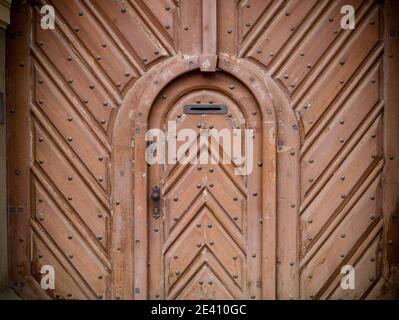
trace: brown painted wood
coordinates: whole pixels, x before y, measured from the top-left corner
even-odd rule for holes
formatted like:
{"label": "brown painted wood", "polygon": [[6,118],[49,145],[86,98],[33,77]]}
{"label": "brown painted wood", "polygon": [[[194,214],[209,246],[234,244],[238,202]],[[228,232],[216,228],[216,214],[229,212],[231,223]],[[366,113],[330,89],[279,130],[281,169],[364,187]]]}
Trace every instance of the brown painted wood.
{"label": "brown painted wood", "polygon": [[399,117],[398,96],[398,91],[399,81],[397,76],[399,68],[399,23],[396,18],[399,12],[398,2],[388,1],[385,5],[386,14],[385,15],[386,22],[385,45],[386,54],[384,64],[386,71],[384,79],[386,102],[386,111],[384,119],[385,126],[384,129],[385,142],[384,147],[386,164],[384,168],[384,218],[386,226],[384,237],[384,242],[387,249],[385,252],[386,266],[384,271],[386,276],[392,279],[397,284],[399,280],[398,269],[399,258],[398,249],[398,194],[397,190],[399,181],[398,169],[399,151],[397,140],[398,134],[397,121]]}
{"label": "brown painted wood", "polygon": [[217,2],[212,0],[202,0],[202,44],[201,67],[201,71],[206,72],[215,72],[217,64]]}
{"label": "brown painted wood", "polygon": [[[261,297],[260,286],[256,286],[261,280],[261,198],[262,167],[256,167],[248,177],[234,176],[235,163],[227,165],[195,164],[168,166],[152,166],[149,175],[149,188],[160,184],[162,195],[162,205],[163,211],[159,220],[150,217],[149,230],[150,298],[185,299],[255,299]],[[232,133],[232,128],[251,128],[255,130],[254,160],[258,162],[262,154],[261,143],[262,131],[259,113],[255,100],[244,86],[233,78],[220,74],[209,76],[196,73],[184,76],[163,90],[164,99],[160,96],[154,104],[154,109],[149,120],[150,128],[163,128],[170,121],[178,121],[177,130],[191,128],[199,134],[198,123],[202,125],[202,130],[218,130],[227,129]],[[184,105],[199,103],[225,104],[228,109],[228,115],[186,115],[183,111]],[[234,89],[226,92],[228,86]]]}
{"label": "brown painted wood", "polygon": [[[398,7],[395,1],[353,0],[342,1],[260,0],[139,0],[58,0],[48,2],[56,8],[56,30],[40,29],[40,1],[13,1],[11,26],[8,31],[7,75],[8,181],[10,282],[25,298],[84,299],[368,299],[395,297],[392,288],[398,277],[398,249],[397,207],[399,154],[397,145],[398,99]],[[255,128],[255,172],[247,177],[232,175],[232,165],[203,166],[200,171],[195,165],[148,166],[144,159],[147,144],[144,138],[147,129],[161,127],[177,117],[179,128],[192,128],[199,131],[198,124],[231,130],[234,120],[243,119],[242,127]],[[232,115],[182,115],[182,106],[199,101],[226,103]],[[356,267],[357,288],[349,292],[340,288],[340,269],[345,263]],[[56,290],[44,292],[40,288],[40,268],[46,264],[54,265],[56,272]],[[340,29],[341,7],[345,4],[356,8],[356,30]],[[159,220],[152,217],[151,190],[156,184],[162,189],[162,211]]]}
{"label": "brown painted wood", "polygon": [[[30,260],[31,250],[30,238],[31,234],[30,223],[31,215],[30,182],[30,164],[32,157],[30,147],[30,116],[29,112],[30,98],[28,93],[32,84],[31,71],[31,60],[29,56],[31,9],[26,5],[16,4],[12,14],[13,23],[7,32],[8,43],[7,56],[7,71],[8,75],[7,88],[7,149],[8,207],[8,222],[9,268],[10,284],[20,293],[27,284],[26,280],[31,274],[31,264]],[[11,212],[21,211],[18,215]]]}

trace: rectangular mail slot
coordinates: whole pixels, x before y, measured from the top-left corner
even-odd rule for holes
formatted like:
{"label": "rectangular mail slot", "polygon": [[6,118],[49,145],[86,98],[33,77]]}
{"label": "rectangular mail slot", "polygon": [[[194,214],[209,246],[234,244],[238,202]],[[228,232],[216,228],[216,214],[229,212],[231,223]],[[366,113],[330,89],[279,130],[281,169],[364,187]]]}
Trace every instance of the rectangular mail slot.
{"label": "rectangular mail slot", "polygon": [[184,113],[187,114],[226,114],[227,112],[227,107],[226,105],[208,104],[198,104],[194,105],[188,105],[184,106]]}

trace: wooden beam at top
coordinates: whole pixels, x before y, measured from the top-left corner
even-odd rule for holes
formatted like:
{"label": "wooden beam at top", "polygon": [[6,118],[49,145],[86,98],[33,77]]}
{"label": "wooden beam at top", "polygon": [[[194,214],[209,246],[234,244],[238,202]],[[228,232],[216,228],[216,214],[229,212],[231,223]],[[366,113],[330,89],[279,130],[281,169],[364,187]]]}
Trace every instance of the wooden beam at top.
{"label": "wooden beam at top", "polygon": [[202,0],[202,53],[200,62],[201,71],[206,72],[215,72],[217,64],[217,0]]}

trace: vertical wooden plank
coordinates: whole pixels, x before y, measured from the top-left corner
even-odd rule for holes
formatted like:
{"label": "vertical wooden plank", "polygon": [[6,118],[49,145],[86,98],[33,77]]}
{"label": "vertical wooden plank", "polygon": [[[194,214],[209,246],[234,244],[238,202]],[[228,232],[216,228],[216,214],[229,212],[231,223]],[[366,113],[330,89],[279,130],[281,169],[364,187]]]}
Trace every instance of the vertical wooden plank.
{"label": "vertical wooden plank", "polygon": [[384,276],[389,277],[393,276],[396,277],[396,282],[399,282],[398,268],[399,264],[399,232],[398,230],[399,218],[399,145],[398,141],[399,135],[399,29],[399,2],[392,0],[388,0],[385,4],[385,21],[386,25],[385,38],[384,84],[385,94],[385,114],[384,121],[385,125],[384,130],[384,147],[385,159],[383,195],[383,206],[385,230],[385,261]]}
{"label": "vertical wooden plank", "polygon": [[11,1],[4,0],[0,2],[0,105],[0,181],[0,291],[4,290],[8,285],[8,272],[7,261],[8,257],[7,252],[7,210],[6,187],[6,135],[5,112],[5,96],[6,92],[5,87],[5,80],[6,76],[5,71],[5,57],[6,43],[5,30],[10,22],[10,17],[9,13],[10,9]]}
{"label": "vertical wooden plank", "polygon": [[30,128],[29,113],[31,76],[31,64],[29,52],[30,36],[30,9],[28,5],[21,2],[15,2],[12,12],[12,24],[8,34],[8,41],[9,47],[7,57],[7,69],[8,77],[7,90],[8,94],[7,105],[7,151],[8,199],[9,227],[8,233],[9,249],[9,271],[10,279],[18,290],[23,290],[26,278],[30,273],[30,208],[30,174],[29,163],[31,158],[30,149]]}
{"label": "vertical wooden plank", "polygon": [[178,30],[178,51],[186,55],[200,55],[202,51],[202,9],[202,5],[201,1],[195,0],[181,0],[179,9]]}
{"label": "vertical wooden plank", "polygon": [[263,149],[264,154],[263,158],[263,162],[269,165],[269,170],[265,170],[262,183],[263,193],[263,217],[262,248],[263,252],[262,271],[263,277],[274,280],[264,281],[262,285],[262,298],[268,300],[272,300],[276,299],[276,214],[277,210],[276,203],[276,139],[277,136],[276,129],[275,113],[269,109],[269,112],[266,119],[263,119],[263,128],[264,132]]}
{"label": "vertical wooden plank", "polygon": [[203,54],[211,54],[216,55],[217,35],[217,9],[216,4],[218,3],[214,0],[202,0],[202,18],[203,26],[202,24],[203,32]]}
{"label": "vertical wooden plank", "polygon": [[134,299],[133,286],[133,265],[134,257],[133,238],[134,234],[133,225],[133,203],[132,198],[134,189],[131,175],[134,169],[132,161],[133,155],[133,150],[131,147],[131,139],[127,128],[132,120],[126,118],[124,122],[117,118],[115,124],[115,136],[119,136],[117,132],[126,132],[126,138],[117,140],[113,143],[112,166],[112,190],[113,210],[112,233],[112,247],[111,251],[112,265],[111,298],[119,300],[120,299]]}
{"label": "vertical wooden plank", "polygon": [[237,25],[236,24],[237,9],[237,5],[236,1],[228,0],[218,0],[217,3],[218,16],[217,23],[217,45],[218,53],[222,53],[229,54],[234,56],[237,51],[237,45],[236,41],[238,37]]}
{"label": "vertical wooden plank", "polygon": [[[7,221],[6,198],[6,128],[5,123],[0,123],[0,290],[1,290],[7,287]],[[0,28],[0,99],[2,99],[0,109],[0,119],[4,119],[5,113],[5,95],[5,31]]]}
{"label": "vertical wooden plank", "polygon": [[276,299],[291,300],[295,300],[299,299],[299,254],[300,250],[299,243],[299,215],[300,193],[300,176],[299,153],[300,144],[297,125],[289,114],[280,112],[279,117],[279,123],[285,123],[277,129],[279,130],[287,123],[290,123],[291,130],[280,130],[278,135],[277,156],[277,167],[282,167],[277,173],[277,206],[276,215],[277,233],[276,237],[277,247],[277,268],[276,279],[277,284],[276,295]]}
{"label": "vertical wooden plank", "polygon": [[217,0],[202,0],[202,54],[200,63],[201,71],[206,72],[215,72],[217,63]]}

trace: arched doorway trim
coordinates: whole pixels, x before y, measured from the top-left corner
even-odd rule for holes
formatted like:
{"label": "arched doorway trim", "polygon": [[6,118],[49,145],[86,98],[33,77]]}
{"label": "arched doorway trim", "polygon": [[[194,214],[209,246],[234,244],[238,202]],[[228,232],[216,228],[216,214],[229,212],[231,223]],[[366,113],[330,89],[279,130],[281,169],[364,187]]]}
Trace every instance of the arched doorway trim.
{"label": "arched doorway trim", "polygon": [[[111,165],[113,214],[112,229],[112,297],[124,299],[147,299],[147,293],[147,195],[147,165],[144,158],[146,143],[144,137],[151,108],[156,98],[169,83],[180,76],[191,71],[200,69],[198,56],[176,56],[152,68],[130,91],[118,112],[114,123],[112,161]],[[263,192],[263,227],[262,234],[263,248],[267,248],[262,254],[262,299],[275,299],[279,290],[279,298],[296,298],[298,294],[298,260],[297,247],[299,188],[298,159],[299,149],[299,138],[297,121],[287,101],[271,78],[250,62],[221,55],[218,66],[219,70],[229,73],[245,84],[256,98],[262,114],[264,162],[271,165],[264,171]],[[283,223],[284,232],[289,239],[284,241],[277,248],[279,229],[276,222]],[[277,264],[285,263],[282,267],[277,268]]]}

